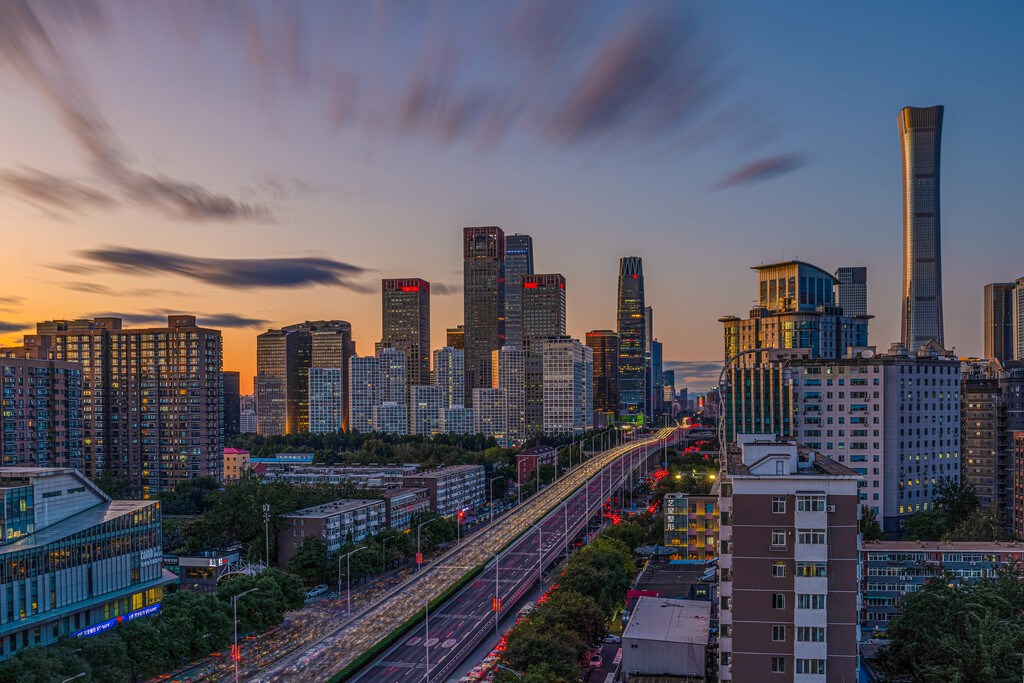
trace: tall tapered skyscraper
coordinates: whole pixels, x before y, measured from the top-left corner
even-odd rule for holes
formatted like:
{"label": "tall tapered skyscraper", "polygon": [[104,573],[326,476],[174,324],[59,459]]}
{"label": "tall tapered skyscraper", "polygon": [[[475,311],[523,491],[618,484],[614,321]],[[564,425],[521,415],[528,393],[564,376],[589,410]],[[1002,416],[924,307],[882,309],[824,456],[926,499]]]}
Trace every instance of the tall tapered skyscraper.
{"label": "tall tapered skyscraper", "polygon": [[506,345],[522,345],[522,276],[534,274],[533,247],[532,236],[516,233],[505,237],[505,309]]}
{"label": "tall tapered skyscraper", "polygon": [[925,108],[906,107],[901,110],[898,118],[901,152],[903,187],[903,297],[901,334],[903,342],[911,352],[933,339],[944,346],[941,265],[940,216],[940,159],[943,106]]}
{"label": "tall tapered skyscraper", "polygon": [[643,421],[645,398],[645,360],[646,338],[644,283],[641,257],[625,257],[620,260],[617,312],[619,343],[619,419],[634,421]]}
{"label": "tall tapered skyscraper", "polygon": [[473,388],[491,388],[492,352],[505,345],[505,273],[504,269],[505,239],[503,231],[498,227],[466,227],[464,231],[464,315],[465,385],[467,405],[471,403]]}

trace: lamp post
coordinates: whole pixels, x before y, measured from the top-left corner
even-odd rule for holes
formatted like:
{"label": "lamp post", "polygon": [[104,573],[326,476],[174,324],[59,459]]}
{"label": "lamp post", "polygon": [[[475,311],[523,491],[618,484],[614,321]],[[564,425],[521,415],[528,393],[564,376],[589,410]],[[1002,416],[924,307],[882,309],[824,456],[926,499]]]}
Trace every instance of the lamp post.
{"label": "lamp post", "polygon": [[485,552],[494,557],[495,567],[495,577],[494,600],[492,606],[492,610],[495,614],[495,635],[497,636],[499,632],[500,609],[499,604],[500,597],[499,592],[499,556],[493,551],[486,549],[481,549]]}
{"label": "lamp post", "polygon": [[722,386],[726,372],[737,359],[747,355],[768,351],[769,349],[764,346],[739,352],[727,359],[720,372],[718,382],[718,393],[719,397],[718,404],[718,432],[720,444],[720,466],[725,466],[726,458],[725,430],[724,413],[724,400]]}
{"label": "lamp post", "polygon": [[500,476],[496,476],[489,479],[489,485],[491,497],[490,522],[492,524],[493,522],[495,501],[493,489],[493,485],[494,481],[503,478]]}
{"label": "lamp post", "polygon": [[430,638],[429,631],[429,602],[425,599],[404,590],[398,591],[424,603],[425,613],[425,630],[424,643],[426,660],[425,661],[425,680],[429,683],[430,664],[429,647],[428,643]]}
{"label": "lamp post", "polygon": [[541,527],[536,524],[530,524],[530,526],[537,529],[538,533],[538,580],[541,591],[543,594],[543,580],[542,576],[543,560],[542,533]]}
{"label": "lamp post", "polygon": [[266,559],[267,568],[270,568],[269,547],[269,530],[270,508],[270,504],[265,502],[262,506],[265,528]]}
{"label": "lamp post", "polygon": [[[86,672],[82,672],[70,678],[64,680],[62,683],[67,683],[70,681],[77,679],[86,675]],[[237,674],[236,676],[236,681],[237,679]]]}
{"label": "lamp post", "polygon": [[421,544],[421,531],[424,526],[437,520],[436,518],[420,523],[417,528],[417,572],[421,567],[422,561]]}
{"label": "lamp post", "polygon": [[382,574],[386,573],[386,543],[389,539],[386,537],[382,537]]}
{"label": "lamp post", "polygon": [[247,594],[258,590],[258,588],[253,588],[236,595],[232,598],[234,630],[234,646],[233,650],[234,670],[234,675],[235,683],[238,683],[238,662],[240,658],[240,653],[238,648],[237,625],[237,603],[240,598]]}
{"label": "lamp post", "polygon": [[[351,616],[351,597],[350,588],[351,582],[350,559],[353,554],[362,550],[368,549],[368,546],[362,546],[351,551],[345,555],[346,561],[346,588],[347,614]],[[338,581],[339,587],[339,595],[341,590],[341,555],[339,552],[338,561],[339,559],[338,573],[339,577]]]}
{"label": "lamp post", "polygon": [[496,668],[505,670],[516,675],[518,679],[522,680],[522,673],[516,671],[504,666],[500,665],[496,665]]}

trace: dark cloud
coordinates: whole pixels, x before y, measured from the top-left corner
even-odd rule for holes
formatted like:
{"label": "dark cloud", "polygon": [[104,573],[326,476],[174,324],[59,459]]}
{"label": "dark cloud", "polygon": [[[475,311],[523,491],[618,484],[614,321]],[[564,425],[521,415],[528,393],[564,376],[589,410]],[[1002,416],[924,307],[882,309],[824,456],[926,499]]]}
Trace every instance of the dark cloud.
{"label": "dark cloud", "polygon": [[199,325],[204,327],[238,329],[245,328],[264,328],[271,322],[264,319],[245,317],[230,313],[212,314],[195,313],[178,311],[157,311],[132,313],[106,313],[90,314],[85,318],[114,317],[121,318],[124,323],[135,326],[165,326],[169,316],[182,314],[195,315]]}
{"label": "dark cloud", "polygon": [[19,323],[0,321],[0,334],[12,333],[32,328],[30,324]]}
{"label": "dark cloud", "polygon": [[[322,285],[343,287],[360,293],[371,292],[376,289],[356,280],[366,273],[366,269],[324,257],[309,257],[250,259],[229,259],[198,257],[166,252],[117,247],[109,247],[78,252],[80,256],[91,264],[84,266],[70,265],[79,273],[83,269],[104,270],[126,274],[152,276],[164,274],[173,274],[228,288],[283,288]],[[60,269],[68,271],[68,266],[56,266]]]}
{"label": "dark cloud", "polygon": [[4,296],[0,298],[0,305],[4,304],[9,305],[17,305],[21,303],[25,300],[24,297],[16,296]]}
{"label": "dark cloud", "polygon": [[62,285],[65,289],[78,292],[109,295],[114,293],[107,287],[98,283],[82,282],[73,282]]}
{"label": "dark cloud", "polygon": [[675,385],[678,389],[687,388],[692,392],[703,392],[710,387],[716,385],[723,363],[716,361],[664,361],[663,369],[675,371]]}
{"label": "dark cloud", "polygon": [[441,283],[435,283],[431,282],[431,293],[439,296],[454,295],[461,293],[464,288],[460,285],[456,285]]}
{"label": "dark cloud", "polygon": [[270,215],[265,207],[252,205],[212,191],[196,183],[146,173],[137,169],[131,156],[124,148],[79,78],[72,60],[61,49],[69,32],[95,34],[106,26],[106,18],[100,5],[88,0],[36,3],[25,0],[0,1],[0,67],[17,74],[51,106],[70,135],[78,142],[95,174],[95,184],[103,184],[102,190],[74,179],[37,171],[22,172],[6,171],[0,177],[0,184],[34,204],[41,204],[53,209],[67,209],[112,204],[116,193],[121,201],[151,207],[177,218],[195,221],[268,220]]}
{"label": "dark cloud", "polygon": [[715,189],[723,189],[746,183],[769,179],[796,169],[803,165],[806,161],[801,157],[794,154],[784,154],[763,159],[744,166],[729,174],[715,185]]}

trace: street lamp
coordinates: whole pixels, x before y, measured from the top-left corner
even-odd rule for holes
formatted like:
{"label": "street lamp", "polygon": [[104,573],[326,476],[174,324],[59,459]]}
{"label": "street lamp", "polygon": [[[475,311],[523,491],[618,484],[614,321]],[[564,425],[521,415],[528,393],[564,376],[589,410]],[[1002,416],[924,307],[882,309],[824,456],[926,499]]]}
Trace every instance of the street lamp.
{"label": "street lamp", "polygon": [[423,526],[438,520],[435,518],[426,521],[419,524],[417,528],[417,572],[421,567],[422,562],[421,543],[421,531]]}
{"label": "street lamp", "polygon": [[493,551],[484,548],[483,551],[493,556],[495,564],[495,581],[494,600],[492,606],[492,610],[495,614],[495,634],[497,637],[499,630],[499,625],[500,613],[499,602],[500,598],[499,591],[499,555]]}
{"label": "street lamp", "polygon": [[386,543],[389,539],[386,537],[382,537],[382,576],[386,571]]}
{"label": "street lamp", "polygon": [[[362,550],[368,549],[368,546],[362,546],[351,551],[345,555],[346,561],[346,588],[347,614],[351,616],[351,597],[350,588],[351,582],[350,559],[353,554]],[[339,553],[338,559],[339,563],[338,568],[338,575],[339,595],[341,591],[341,559],[342,555]]]}
{"label": "street lamp", "polygon": [[768,347],[760,347],[752,349],[744,350],[727,359],[720,372],[718,383],[718,392],[719,396],[718,405],[718,432],[720,444],[720,466],[725,466],[726,460],[725,427],[724,418],[724,400],[722,388],[725,374],[734,362],[743,356],[768,351]]}
{"label": "street lamp", "polygon": [[[82,672],[70,678],[64,680],[62,683],[68,683],[68,682],[84,676],[86,675],[86,672]],[[236,681],[237,679],[237,674],[236,676]]]}
{"label": "street lamp", "polygon": [[541,527],[536,524],[530,524],[530,527],[537,529],[538,533],[538,580],[541,591],[543,594],[543,580],[542,576],[543,560],[542,533]]}
{"label": "street lamp", "polygon": [[522,673],[516,671],[504,666],[500,665],[496,665],[496,668],[505,670],[510,672],[517,676],[517,678],[521,680],[522,678]]}
{"label": "street lamp", "polygon": [[398,591],[422,602],[425,608],[425,630],[424,643],[426,660],[425,661],[425,680],[429,683],[430,664],[429,647],[428,643],[430,638],[429,631],[429,601],[405,590]]}
{"label": "street lamp", "polygon": [[269,548],[269,530],[270,508],[270,504],[265,502],[262,506],[265,528],[266,558],[266,564],[268,568],[270,567]]}
{"label": "street lamp", "polygon": [[237,634],[237,602],[244,595],[258,590],[258,586],[233,596],[232,600],[234,628],[234,645],[233,650],[234,670],[234,675],[235,683],[238,683],[238,663],[240,656]]}

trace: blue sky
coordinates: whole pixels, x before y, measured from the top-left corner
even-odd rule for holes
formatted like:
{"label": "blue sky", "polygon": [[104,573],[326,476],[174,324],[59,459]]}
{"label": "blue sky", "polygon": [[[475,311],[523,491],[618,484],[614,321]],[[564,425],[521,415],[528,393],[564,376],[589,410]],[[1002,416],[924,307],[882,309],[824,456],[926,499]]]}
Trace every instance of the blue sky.
{"label": "blue sky", "polygon": [[642,255],[659,337],[693,389],[702,390],[721,351],[720,314],[746,314],[754,294],[753,264],[797,257],[825,268],[867,265],[872,343],[884,348],[899,334],[901,215],[897,111],[904,106],[944,105],[942,214],[946,339],[962,356],[982,353],[981,300],[983,284],[1024,276],[1017,165],[1024,152],[1020,130],[1023,8],[1015,3],[527,3],[132,3],[46,2],[0,8],[0,116],[0,226],[9,263],[0,273],[0,343],[14,342],[38,319],[121,312],[141,321],[172,311],[191,311],[224,324],[228,365],[251,377],[256,334],[265,327],[334,316],[352,321],[360,350],[367,351],[380,334],[379,277],[423,277],[452,289],[432,300],[434,346],[461,320],[460,227],[491,223],[534,236],[538,271],[566,274],[570,334],[613,326],[617,260],[624,255]]}

